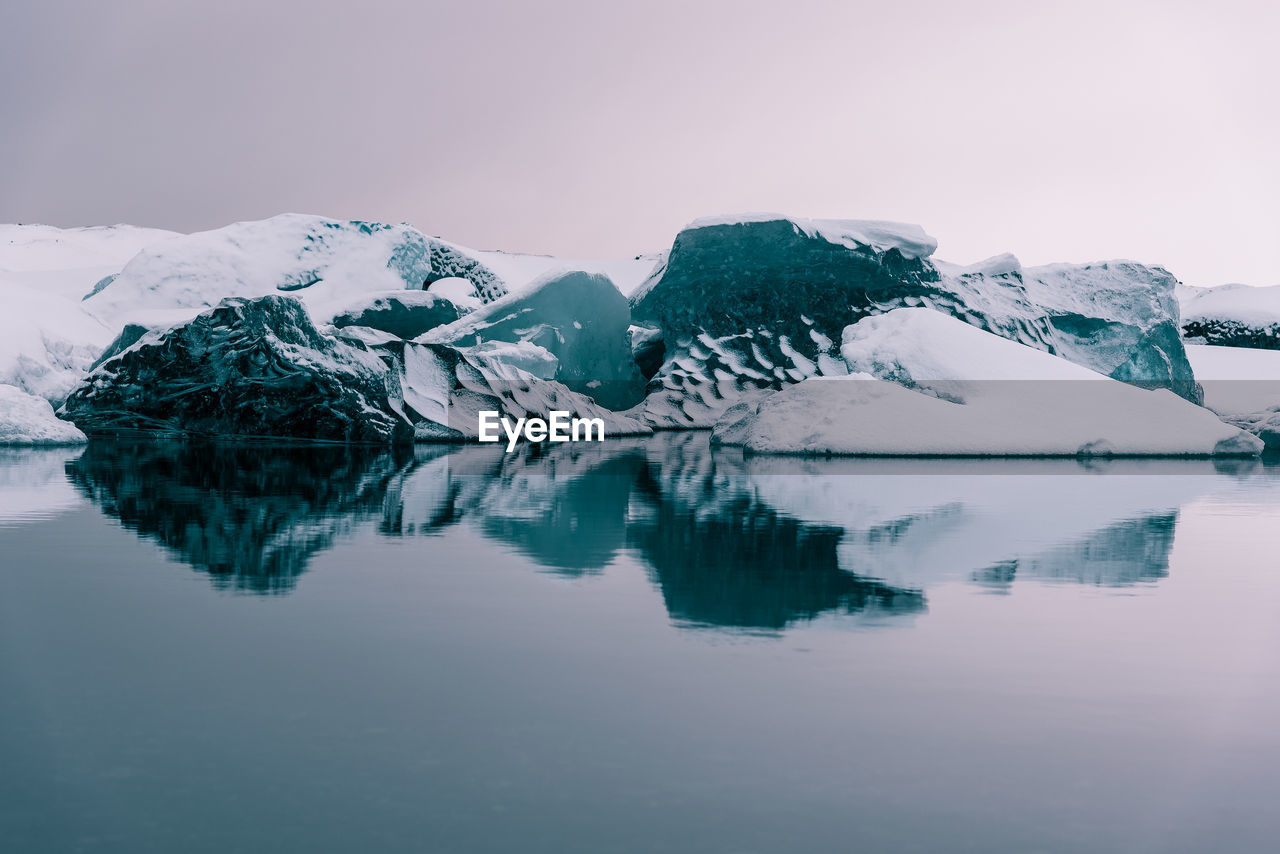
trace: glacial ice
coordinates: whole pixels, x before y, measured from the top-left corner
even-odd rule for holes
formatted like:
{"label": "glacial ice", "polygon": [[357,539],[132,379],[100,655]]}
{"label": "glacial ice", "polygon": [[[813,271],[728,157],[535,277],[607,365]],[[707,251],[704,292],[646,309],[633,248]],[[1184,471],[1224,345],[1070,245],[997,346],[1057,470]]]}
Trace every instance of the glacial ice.
{"label": "glacial ice", "polygon": [[1170,456],[1255,455],[1263,448],[1260,440],[1219,420],[1214,414],[1163,389],[1144,390],[1108,378],[1066,360],[997,336],[931,309],[916,308],[866,317],[844,330],[841,353],[853,373],[847,378],[811,378],[741,408],[717,424],[713,435],[721,441],[735,441],[752,452],[866,455],[1069,456],[1143,455]]}
{"label": "glacial ice", "polygon": [[89,433],[143,432],[167,435],[254,438],[291,438],[354,443],[386,443],[408,440],[412,430],[396,409],[388,364],[371,352],[319,333],[299,300],[288,296],[268,296],[255,299],[227,298],[186,324],[144,335],[120,353],[104,362],[68,397],[62,414]]}
{"label": "glacial ice", "polygon": [[909,226],[885,227],[886,237],[850,226],[840,231],[771,215],[700,220],[679,234],[666,260],[632,298],[634,323],[661,328],[666,344],[665,362],[650,386],[644,413],[656,427],[708,427],[748,389],[776,389],[815,376],[838,375],[843,368],[830,347],[845,325],[862,317],[902,307],[931,307],[1006,338],[1058,355],[1114,378],[1144,386],[1171,388],[1191,400],[1198,395],[1178,330],[1173,277],[1160,268],[1125,262],[1023,268],[1014,256],[1002,256],[965,268],[930,259],[931,239]]}
{"label": "glacial ice", "polygon": [[118,273],[132,257],[145,248],[180,235],[171,231],[122,225],[75,228],[63,228],[34,224],[0,224],[0,281],[25,287],[77,301],[83,298],[101,281]]}
{"label": "glacial ice", "polygon": [[505,284],[481,263],[454,245],[427,236],[406,225],[337,220],[298,214],[285,214],[260,221],[237,223],[220,229],[176,237],[144,249],[125,265],[116,278],[84,302],[87,309],[105,320],[120,324],[130,320],[151,325],[168,325],[188,319],[230,297],[252,298],[288,292],[303,299],[316,322],[326,322],[355,298],[396,290],[421,290],[435,280],[448,277],[466,277],[486,302],[506,294]]}
{"label": "glacial ice", "polygon": [[551,275],[518,292],[489,304],[447,326],[437,328],[417,338],[418,343],[445,344],[464,349],[486,342],[526,342],[539,345],[559,360],[555,379],[574,391],[586,394],[607,408],[618,410],[635,405],[643,396],[645,382],[636,365],[630,338],[630,311],[627,301],[606,276],[577,271]]}
{"label": "glacial ice", "polygon": [[58,418],[49,402],[12,385],[0,384],[0,445],[68,445],[86,442],[85,434],[73,424]]}
{"label": "glacial ice", "polygon": [[460,315],[457,304],[436,292],[399,290],[359,298],[333,314],[331,322],[335,327],[360,326],[386,332],[403,339],[414,338],[430,330],[457,320]]}
{"label": "glacial ice", "polygon": [[0,383],[12,385],[59,405],[76,386],[102,351],[112,341],[112,330],[87,312],[78,301],[59,294],[55,289],[47,291],[6,281],[0,272]]}
{"label": "glacial ice", "polygon": [[1216,287],[1182,287],[1178,289],[1183,334],[1189,340],[1212,345],[1265,349],[1280,349],[1280,286],[1254,287],[1241,284],[1229,284]]}
{"label": "glacial ice", "polygon": [[399,379],[408,420],[413,422],[416,441],[457,441],[477,438],[480,411],[496,411],[512,420],[533,416],[545,418],[554,410],[567,411],[573,417],[602,419],[606,436],[643,435],[653,431],[642,420],[607,409],[592,399],[549,377],[556,373],[557,359],[543,348],[529,342],[488,342],[460,349],[446,344],[423,344],[408,342],[403,345],[402,372]]}

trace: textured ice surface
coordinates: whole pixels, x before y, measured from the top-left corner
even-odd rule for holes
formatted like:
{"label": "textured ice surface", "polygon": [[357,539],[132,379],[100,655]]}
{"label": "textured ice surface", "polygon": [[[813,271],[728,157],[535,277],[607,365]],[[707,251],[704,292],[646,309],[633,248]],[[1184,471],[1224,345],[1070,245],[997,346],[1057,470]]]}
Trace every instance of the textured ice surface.
{"label": "textured ice surface", "polygon": [[590,398],[547,376],[555,373],[556,359],[549,352],[528,342],[513,343],[481,344],[461,349],[442,344],[403,344],[403,372],[400,379],[406,415],[413,424],[417,441],[456,441],[478,437],[480,411],[495,411],[513,420],[533,416],[546,419],[551,411],[565,411],[578,418],[601,418],[607,436],[648,434],[652,430],[642,420],[608,410]]}
{"label": "textured ice surface", "polygon": [[0,445],[61,445],[82,443],[86,441],[85,435],[71,423],[58,418],[49,402],[43,398],[32,395],[12,385],[0,384]]}
{"label": "textured ice surface", "polygon": [[431,331],[417,339],[421,343],[438,343],[464,348],[487,342],[526,342],[538,345],[555,356],[559,363],[555,379],[571,389],[588,395],[610,409],[624,409],[640,402],[646,384],[635,363],[630,336],[630,309],[627,301],[606,276],[578,271],[551,275],[519,292],[485,306],[451,324]]}
{"label": "textured ice surface", "polygon": [[927,258],[937,249],[937,241],[918,225],[876,220],[841,220],[797,218],[775,213],[761,213],[734,214],[699,218],[685,227],[690,229],[783,221],[789,222],[808,237],[820,237],[828,242],[853,248],[868,247],[880,252],[895,249],[908,258]]}
{"label": "textured ice surface", "polygon": [[412,430],[396,410],[398,393],[389,382],[394,374],[378,355],[318,332],[299,300],[288,296],[268,296],[255,299],[229,298],[183,325],[161,332],[150,332],[98,367],[66,401],[62,413],[87,432],[137,431],[170,435],[248,438],[289,438],[345,442],[384,443],[409,440]]}
{"label": "textured ice surface", "polygon": [[853,375],[838,379],[810,379],[737,410],[716,426],[717,437],[756,452],[879,455],[1059,456],[1152,455],[1184,456],[1259,453],[1262,442],[1166,390],[1145,390],[1115,381],[1070,362],[981,330],[952,317],[927,309],[901,309],[864,319],[845,329],[841,351]]}
{"label": "textured ice surface", "polygon": [[845,326],[861,317],[903,307],[931,307],[953,315],[977,327],[1060,356],[1126,382],[1170,388],[1193,400],[1197,394],[1176,324],[1175,279],[1162,269],[1126,262],[1022,268],[1013,256],[1002,256],[965,268],[931,260],[922,252],[904,252],[901,243],[834,240],[832,233],[788,219],[763,217],[710,219],[680,232],[667,259],[633,298],[634,323],[658,327],[664,332],[666,360],[651,384],[644,414],[658,427],[707,427],[747,389],[778,388],[815,376],[839,375],[843,369],[831,348]]}
{"label": "textured ice surface", "polygon": [[457,320],[460,313],[454,302],[435,292],[412,290],[398,290],[356,299],[334,314],[331,322],[336,327],[359,326],[380,330],[405,339],[414,338],[430,330]]}

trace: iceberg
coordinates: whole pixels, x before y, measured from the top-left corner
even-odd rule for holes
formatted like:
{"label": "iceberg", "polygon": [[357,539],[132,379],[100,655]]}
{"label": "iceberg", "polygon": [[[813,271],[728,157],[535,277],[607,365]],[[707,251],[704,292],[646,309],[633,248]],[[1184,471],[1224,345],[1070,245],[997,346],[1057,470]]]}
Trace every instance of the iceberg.
{"label": "iceberg", "polygon": [[317,322],[326,322],[356,299],[395,290],[422,290],[438,279],[460,277],[470,280],[482,300],[490,301],[506,294],[506,286],[494,273],[459,247],[426,235],[406,225],[337,220],[298,214],[286,214],[259,221],[237,223],[220,229],[176,237],[141,250],[116,276],[85,299],[85,306],[93,314],[118,326],[129,320],[150,325],[168,325],[184,321],[230,297],[252,298],[289,293],[302,299]]}
{"label": "iceberg", "polygon": [[67,445],[80,444],[86,441],[86,435],[73,424],[58,418],[49,402],[43,398],[32,395],[12,385],[0,384],[0,445]]}
{"label": "iceberg", "polygon": [[1165,389],[1146,390],[1122,383],[1061,358],[987,332],[948,315],[917,307],[866,317],[844,329],[840,352],[851,373],[843,378],[810,378],[737,409],[717,424],[712,437],[757,453],[893,456],[1252,456],[1261,452],[1263,442]]}
{"label": "iceberg", "polygon": [[59,405],[76,386],[114,336],[112,330],[86,311],[79,302],[54,292],[12,283],[0,278],[0,381]]}
{"label": "iceberg", "polygon": [[917,227],[876,221],[812,221],[764,214],[695,221],[678,235],[667,258],[632,296],[633,323],[662,330],[666,360],[651,382],[644,413],[656,427],[708,427],[749,389],[776,390],[812,377],[840,376],[847,370],[835,350],[842,328],[860,318],[904,307],[926,307],[949,313],[980,329],[1066,359],[1113,378],[1146,387],[1166,387],[1193,401],[1198,394],[1177,327],[1176,279],[1162,269],[1125,261],[1025,268],[1011,255],[1000,256],[966,268],[931,259],[936,242]]}
{"label": "iceberg", "polygon": [[34,224],[0,224],[0,281],[79,301],[100,283],[115,276],[135,254],[155,244],[179,236],[177,232],[126,225],[66,228]]}
{"label": "iceberg", "polygon": [[1229,284],[1216,287],[1183,287],[1178,290],[1183,335],[1189,340],[1212,345],[1261,349],[1280,349],[1280,286],[1256,287],[1240,284]]}
{"label": "iceberg", "polygon": [[568,388],[589,396],[608,409],[621,410],[635,405],[643,398],[645,383],[633,356],[629,303],[606,276],[578,271],[550,275],[521,291],[484,306],[452,324],[435,329],[415,339],[421,344],[444,344],[463,349],[488,342],[532,343],[556,357],[558,366],[554,379]]}
{"label": "iceberg", "polygon": [[103,363],[68,397],[61,413],[89,433],[141,432],[177,436],[294,439],[381,444],[411,439],[411,428],[398,411],[391,369],[375,354],[319,333],[299,300],[286,296],[268,296],[255,299],[227,298],[186,324],[161,332],[149,332]]}

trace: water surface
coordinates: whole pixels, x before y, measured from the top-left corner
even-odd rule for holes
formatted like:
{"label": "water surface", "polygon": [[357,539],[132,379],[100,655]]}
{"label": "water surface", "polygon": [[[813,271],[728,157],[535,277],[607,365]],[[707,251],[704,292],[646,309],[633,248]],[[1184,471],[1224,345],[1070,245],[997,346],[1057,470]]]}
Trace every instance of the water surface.
{"label": "water surface", "polygon": [[95,443],[85,450],[0,451],[0,837],[10,851],[282,851],[603,852],[950,851],[1019,852],[1270,850],[1280,831],[1274,800],[1280,778],[1280,577],[1275,573],[1280,469],[1256,462],[771,460],[712,450],[701,433],[507,454],[493,448],[422,448],[398,454],[350,449]]}

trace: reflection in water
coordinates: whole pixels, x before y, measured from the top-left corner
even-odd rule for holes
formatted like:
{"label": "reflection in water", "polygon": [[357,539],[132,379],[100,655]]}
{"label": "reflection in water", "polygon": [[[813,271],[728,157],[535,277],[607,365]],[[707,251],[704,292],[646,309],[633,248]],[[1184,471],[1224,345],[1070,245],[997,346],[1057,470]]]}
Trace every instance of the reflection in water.
{"label": "reflection in water", "polygon": [[53,518],[82,502],[68,482],[64,471],[67,461],[81,454],[83,448],[75,447],[41,448],[20,448],[0,446],[0,527],[23,524]]}
{"label": "reflection in water", "polygon": [[1029,559],[1004,561],[973,573],[973,580],[995,592],[1007,592],[1016,576],[1100,586],[1125,586],[1156,581],[1167,576],[1178,513],[1170,513],[1122,521],[1101,530],[1086,540],[1064,544]]}
{"label": "reflection in water", "polygon": [[363,521],[381,516],[387,480],[398,470],[394,458],[385,452],[337,447],[264,447],[174,443],[150,444],[95,442],[77,459],[67,464],[68,477],[107,514],[140,535],[157,541],[195,568],[208,573],[217,587],[260,593],[289,592],[313,555],[332,546],[336,538]]}
{"label": "reflection in water", "polygon": [[1038,468],[934,462],[925,465],[759,460],[710,448],[705,434],[673,434],[592,445],[534,446],[509,455],[494,447],[423,448],[401,453],[340,447],[261,447],[95,442],[66,469],[81,492],[127,528],[162,544],[223,588],[264,593],[288,592],[315,553],[332,547],[338,537],[364,525],[388,537],[429,536],[463,523],[551,571],[573,576],[602,572],[623,551],[643,559],[672,619],[681,623],[774,632],[823,614],[910,615],[925,610],[924,588],[943,581],[968,580],[1000,592],[1023,577],[1111,586],[1153,581],[1166,575],[1179,504],[1212,486],[1212,468],[1179,469],[1185,476],[1152,476],[1143,468],[1100,470],[1097,462]]}

